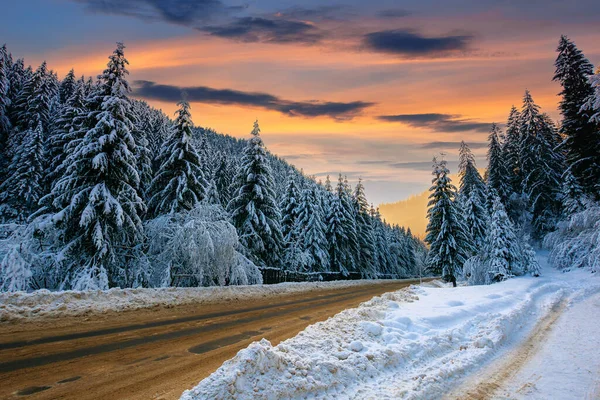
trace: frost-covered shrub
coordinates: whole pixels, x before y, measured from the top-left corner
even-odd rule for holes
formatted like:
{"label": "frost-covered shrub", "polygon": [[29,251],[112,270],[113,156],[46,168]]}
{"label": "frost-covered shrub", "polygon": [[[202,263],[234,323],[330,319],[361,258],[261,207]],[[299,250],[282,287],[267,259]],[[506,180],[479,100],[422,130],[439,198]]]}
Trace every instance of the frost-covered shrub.
{"label": "frost-covered shrub", "polygon": [[557,268],[562,270],[566,270],[574,268],[586,268],[594,272],[600,271],[600,204],[588,204],[587,208],[582,211],[574,213],[568,220],[560,222],[557,227],[557,230],[547,235],[544,240],[544,246],[550,249],[549,260],[552,265]]}
{"label": "frost-covered shrub", "polygon": [[482,285],[491,283],[489,279],[488,268],[486,264],[482,260],[479,256],[473,256],[467,260],[463,266],[463,277],[469,285]]}
{"label": "frost-covered shrub", "polygon": [[240,247],[235,227],[227,221],[227,216],[220,206],[202,205],[188,212],[176,213],[160,216],[146,223],[146,234],[148,241],[148,258],[153,270],[152,279],[156,286],[204,286],[238,284],[251,284],[262,283],[262,277],[258,268],[238,251]]}
{"label": "frost-covered shrub", "polygon": [[55,252],[57,239],[57,232],[47,228],[46,220],[40,218],[32,223],[26,225],[12,224],[0,225],[1,236],[0,243],[0,291],[14,291],[47,288],[52,289],[59,288],[62,280],[60,263]]}

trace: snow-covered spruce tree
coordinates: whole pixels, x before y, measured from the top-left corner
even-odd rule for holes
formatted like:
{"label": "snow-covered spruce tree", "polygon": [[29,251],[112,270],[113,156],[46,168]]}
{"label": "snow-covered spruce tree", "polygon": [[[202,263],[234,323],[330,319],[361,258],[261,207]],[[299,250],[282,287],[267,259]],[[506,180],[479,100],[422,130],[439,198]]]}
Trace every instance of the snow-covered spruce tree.
{"label": "snow-covered spruce tree", "polygon": [[523,177],[521,176],[519,154],[520,132],[519,133],[520,125],[519,120],[520,114],[516,107],[512,105],[506,126],[504,142],[502,146],[502,154],[501,158],[504,163],[504,169],[508,175],[507,177],[510,185],[509,196],[513,193],[520,193],[522,190],[522,185]]}
{"label": "snow-covered spruce tree", "polygon": [[280,206],[282,217],[281,227],[284,240],[286,244],[294,242],[296,240],[295,235],[296,222],[297,222],[299,209],[300,195],[296,182],[296,176],[291,172],[288,176],[288,183],[285,196]]}
{"label": "snow-covered spruce tree", "polygon": [[252,137],[248,142],[237,174],[233,184],[234,190],[233,197],[228,206],[232,221],[237,230],[242,244],[247,250],[251,260],[259,266],[274,267],[279,267],[280,258],[283,241],[280,224],[281,217],[275,197],[273,178],[266,150],[260,135],[260,128],[256,120],[251,133]]}
{"label": "snow-covered spruce tree", "polygon": [[554,229],[561,207],[560,199],[561,181],[561,175],[564,170],[563,156],[556,148],[558,144],[553,142],[556,138],[553,126],[549,124],[548,118],[540,113],[539,107],[534,102],[529,91],[526,91],[520,120],[521,124],[520,131],[521,138],[520,149],[520,157],[524,180],[524,190],[529,197],[534,237],[538,239],[548,232]]}
{"label": "snow-covered spruce tree", "polygon": [[325,217],[322,212],[319,202],[316,183],[312,182],[305,185],[301,194],[301,198],[298,210],[298,217],[296,223],[297,239],[303,254],[304,264],[302,268],[304,272],[329,272],[329,262],[328,245],[326,235]]}
{"label": "snow-covered spruce tree", "polygon": [[441,275],[445,281],[450,282],[456,287],[456,280],[462,270],[463,266],[469,255],[475,253],[468,239],[465,227],[461,220],[454,201],[456,194],[456,187],[452,185],[446,160],[437,161],[434,157],[433,172],[434,177],[430,191],[427,215],[429,222],[426,230],[427,234],[425,240],[430,244],[430,248],[427,259],[427,267],[434,274]]}
{"label": "snow-covered spruce tree", "polygon": [[72,96],[78,85],[75,75],[74,69],[71,69],[60,84],[59,91],[59,100],[61,104],[65,104],[71,96]]}
{"label": "snow-covered spruce tree", "polygon": [[357,247],[356,238],[356,233],[353,229],[352,217],[350,211],[344,203],[346,195],[341,174],[340,174],[337,187],[335,193],[330,196],[327,218],[326,219],[326,233],[329,251],[330,271],[339,272],[346,275],[355,269],[353,253]]}
{"label": "snow-covered spruce tree", "polygon": [[8,139],[11,129],[11,125],[8,114],[11,101],[9,97],[10,82],[9,81],[9,60],[5,44],[4,46],[0,47],[0,186],[9,172],[7,170],[9,157],[8,148]]}
{"label": "snow-covered spruce tree", "polygon": [[562,193],[562,207],[563,215],[567,217],[584,210],[589,201],[588,196],[586,196],[581,186],[572,174],[570,170],[568,170],[563,174]]}
{"label": "snow-covered spruce tree", "polygon": [[354,190],[353,197],[353,202],[359,251],[357,259],[359,272],[366,278],[375,278],[377,275],[377,269],[374,251],[375,246],[374,242],[373,233],[368,203],[365,195],[363,183],[360,178]]}
{"label": "snow-covered spruce tree", "polygon": [[44,61],[25,83],[17,98],[15,106],[17,114],[17,128],[21,131],[28,129],[35,129],[41,121],[43,133],[47,132],[50,119],[50,109],[51,99],[53,95],[52,78],[52,73],[48,71],[46,62]]}
{"label": "snow-covered spruce tree", "polygon": [[0,187],[0,220],[14,220],[19,223],[25,223],[31,213],[37,209],[39,201],[43,195],[44,161],[44,152],[42,124],[40,120],[35,129],[28,129],[23,133],[23,137],[9,167],[10,174]]}
{"label": "snow-covered spruce tree", "polygon": [[507,204],[510,193],[510,183],[506,179],[508,174],[505,168],[506,164],[502,157],[503,156],[502,145],[500,138],[500,130],[496,124],[493,124],[488,138],[489,142],[488,156],[488,168],[486,171],[486,176],[487,186],[495,191],[500,198],[503,204]]}
{"label": "snow-covered spruce tree", "polygon": [[568,167],[586,193],[600,200],[600,192],[596,191],[598,181],[600,181],[600,131],[597,125],[590,120],[592,113],[584,106],[594,90],[588,79],[593,73],[593,66],[571,40],[564,35],[560,39],[557,50],[558,54],[555,64],[556,69],[553,79],[562,85],[560,108],[561,114],[563,118],[560,129],[561,134],[565,137],[564,145]]}
{"label": "snow-covered spruce tree", "polygon": [[78,81],[75,86],[71,95],[63,105],[59,116],[54,123],[54,129],[52,133],[49,137],[47,147],[48,151],[49,165],[48,177],[54,184],[64,171],[64,162],[68,154],[72,153],[82,139],[86,132],[82,127],[83,120],[87,114],[85,102],[84,81]]}
{"label": "snow-covered spruce tree", "polygon": [[91,289],[106,289],[111,286],[128,287],[139,281],[138,272],[135,268],[128,268],[135,253],[135,246],[140,242],[142,231],[141,214],[145,213],[145,206],[138,193],[139,176],[136,170],[135,149],[136,145],[131,132],[133,128],[130,101],[128,97],[129,86],[126,80],[128,62],[124,55],[124,44],[118,43],[117,48],[109,58],[107,67],[99,78],[96,96],[102,99],[99,112],[94,113],[96,125],[87,132],[73,153],[67,157],[65,173],[53,188],[54,197],[70,199],[65,207],[52,217],[62,229],[65,244],[61,252],[67,264],[68,275],[65,279],[65,286],[78,290]]}
{"label": "snow-covered spruce tree", "polygon": [[235,172],[228,155],[222,153],[219,157],[221,161],[215,171],[215,180],[216,186],[222,206],[226,207],[232,197],[231,185],[235,176]]}
{"label": "snow-covered spruce tree", "polygon": [[19,109],[18,104],[19,98],[25,84],[30,78],[33,73],[30,66],[25,68],[23,59],[21,58],[14,62],[9,72],[9,87],[8,96],[11,101],[9,112],[9,116],[12,126],[14,127],[18,125],[18,117]]}
{"label": "snow-covered spruce tree", "polygon": [[189,210],[197,207],[206,195],[207,182],[201,167],[201,162],[192,140],[192,124],[189,104],[185,99],[178,103],[178,108],[174,131],[166,144],[165,149],[161,154],[162,158],[159,170],[150,186],[149,207],[151,214],[155,216]]}
{"label": "snow-covered spruce tree", "polygon": [[588,79],[593,90],[592,94],[586,99],[586,101],[582,107],[583,110],[590,111],[591,113],[590,121],[595,124],[600,125],[600,67],[598,67],[595,74],[588,77]]}
{"label": "snow-covered spruce tree", "polygon": [[468,145],[463,141],[460,148],[459,155],[459,172],[460,182],[457,200],[463,215],[464,221],[466,225],[471,243],[474,248],[480,249],[485,241],[488,218],[488,214],[486,206],[486,186],[476,167],[475,159]]}
{"label": "snow-covered spruce tree", "polygon": [[506,213],[503,205],[499,197],[495,197],[493,203],[493,209],[490,221],[487,243],[483,259],[484,263],[488,263],[487,273],[489,282],[496,282],[508,279],[516,274],[521,274],[522,270],[519,244],[516,237],[513,226]]}
{"label": "snow-covered spruce tree", "polygon": [[133,134],[137,146],[136,155],[138,172],[140,176],[140,192],[146,196],[155,171],[153,169],[154,154],[150,146],[149,138],[153,129],[153,121],[152,110],[145,102],[135,99],[132,103],[133,113],[135,116]]}

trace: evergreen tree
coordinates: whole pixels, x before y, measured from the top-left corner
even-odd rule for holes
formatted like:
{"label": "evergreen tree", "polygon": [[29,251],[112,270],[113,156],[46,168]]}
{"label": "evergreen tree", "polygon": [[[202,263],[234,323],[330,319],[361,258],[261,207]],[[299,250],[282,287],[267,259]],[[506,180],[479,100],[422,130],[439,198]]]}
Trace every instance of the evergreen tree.
{"label": "evergreen tree", "polygon": [[285,244],[294,242],[296,240],[295,231],[297,224],[299,207],[300,195],[296,184],[296,180],[294,175],[291,172],[288,177],[288,183],[285,196],[281,205],[282,215],[282,221],[281,225]]}
{"label": "evergreen tree", "polygon": [[8,139],[11,129],[11,125],[8,114],[11,101],[9,97],[10,82],[9,81],[9,63],[8,56],[5,45],[0,48],[0,186],[3,182],[8,173],[7,169],[9,156],[8,149]]}
{"label": "evergreen tree", "polygon": [[373,232],[368,205],[364,191],[364,187],[360,178],[354,190],[353,198],[354,212],[355,217],[358,242],[358,262],[359,270],[365,278],[374,278],[377,274],[374,250],[375,245],[374,243]]}
{"label": "evergreen tree", "polygon": [[149,208],[154,216],[191,210],[199,205],[206,195],[207,183],[201,165],[200,158],[194,146],[192,138],[192,124],[189,104],[185,99],[178,103],[177,116],[173,133],[161,155],[162,156],[160,169],[150,185]]}
{"label": "evergreen tree", "polygon": [[519,246],[514,230],[513,225],[506,214],[505,209],[500,199],[496,196],[493,201],[493,209],[490,221],[488,237],[485,251],[484,262],[488,264],[487,274],[490,282],[496,282],[505,280],[513,276],[519,270],[521,264]]}
{"label": "evergreen tree", "polygon": [[136,150],[135,154],[137,162],[137,167],[140,178],[140,191],[145,197],[149,189],[153,176],[153,166],[152,162],[153,158],[148,139],[148,133],[151,129],[150,122],[151,124],[150,108],[143,102],[135,100],[132,104],[132,111],[135,117],[134,122],[134,128],[132,134],[136,143]]}
{"label": "evergreen tree", "polygon": [[48,157],[50,161],[48,177],[54,184],[64,171],[64,162],[68,154],[72,153],[85,134],[81,126],[83,119],[87,114],[85,103],[85,94],[83,84],[80,80],[75,87],[72,94],[67,100],[61,109],[60,114],[54,123],[54,128],[48,140]]}
{"label": "evergreen tree", "polygon": [[249,255],[255,264],[269,267],[278,267],[283,240],[280,225],[281,216],[275,199],[273,178],[266,151],[260,135],[260,129],[257,120],[251,133],[252,137],[248,142],[242,159],[241,166],[234,182],[235,191],[228,207],[234,225],[237,229],[240,241],[248,251]]}
{"label": "evergreen tree", "polygon": [[17,222],[24,223],[32,212],[37,209],[38,203],[43,194],[44,160],[43,136],[41,120],[33,131],[29,129],[23,133],[23,139],[19,147],[17,152],[13,157],[9,170],[12,171],[5,182],[0,187],[0,204],[0,219],[7,220],[16,219]]}
{"label": "evergreen tree", "polygon": [[52,218],[62,227],[65,247],[62,253],[67,256],[69,273],[65,285],[77,289],[99,288],[104,290],[110,286],[129,287],[137,280],[136,270],[128,268],[134,247],[140,241],[142,226],[140,215],[145,212],[145,206],[138,194],[139,176],[136,170],[135,150],[136,145],[131,133],[133,126],[129,96],[130,89],[126,79],[128,63],[124,55],[124,44],[118,43],[103,74],[99,76],[100,84],[97,88],[96,98],[102,98],[99,111],[93,113],[97,124],[87,132],[73,153],[68,156],[65,173],[53,188],[54,198],[65,198],[71,200],[63,202],[68,205]]}
{"label": "evergreen tree", "polygon": [[525,193],[528,195],[532,212],[532,222],[535,235],[540,238],[546,233],[554,229],[557,216],[559,215],[561,206],[560,202],[561,176],[564,167],[562,155],[556,149],[555,143],[551,143],[556,136],[547,118],[539,112],[539,107],[534,102],[529,92],[526,90],[521,115],[521,124],[520,133],[521,137],[520,150],[520,157],[524,180],[523,184]]}
{"label": "evergreen tree", "polygon": [[221,161],[219,165],[215,172],[216,185],[221,201],[222,206],[226,207],[232,197],[232,193],[231,186],[235,177],[234,168],[232,167],[230,159],[224,153],[219,157]]}
{"label": "evergreen tree", "polygon": [[516,107],[512,106],[506,126],[505,139],[502,148],[502,159],[504,162],[504,170],[507,174],[506,179],[510,186],[509,193],[521,193],[523,179],[520,168],[519,150],[520,138],[520,121],[519,123],[520,114]]}
{"label": "evergreen tree", "polygon": [[298,217],[296,227],[298,241],[303,254],[303,268],[305,272],[329,272],[329,256],[327,246],[327,240],[325,235],[326,229],[324,221],[325,219],[318,201],[317,185],[313,182],[308,184],[302,189],[301,200],[298,211]]}
{"label": "evergreen tree", "polygon": [[474,157],[466,142],[462,142],[459,154],[459,172],[460,182],[457,200],[460,206],[472,246],[476,248],[481,248],[485,240],[488,215],[486,207],[486,186],[482,178],[477,169]]}
{"label": "evergreen tree", "polygon": [[327,221],[326,234],[328,243],[330,264],[332,271],[340,272],[345,275],[355,270],[355,266],[354,253],[358,247],[356,233],[350,207],[344,187],[344,183],[340,173],[335,194],[331,196],[326,221]]}
{"label": "evergreen tree", "polygon": [[51,99],[54,95],[51,80],[51,74],[47,69],[47,63],[44,61],[25,83],[16,100],[17,124],[17,128],[22,132],[27,129],[36,129],[40,122],[44,133],[47,130],[50,122],[50,109]]}
{"label": "evergreen tree", "polygon": [[438,162],[434,157],[433,173],[434,177],[430,191],[427,216],[429,221],[425,240],[430,244],[430,250],[427,257],[427,264],[430,271],[437,275],[441,274],[444,280],[456,286],[456,279],[469,255],[474,253],[467,236],[468,235],[462,223],[454,201],[456,194],[456,187],[452,185],[445,159]]}
{"label": "evergreen tree", "polygon": [[595,74],[588,77],[591,87],[592,85],[593,92],[586,100],[586,101],[582,107],[582,109],[590,112],[591,114],[590,121],[600,127],[600,67],[598,67]]}
{"label": "evergreen tree", "polygon": [[571,40],[562,35],[557,49],[558,55],[555,63],[556,71],[553,79],[562,85],[560,109],[563,118],[561,126],[561,132],[566,138],[564,144],[568,167],[586,193],[591,194],[600,200],[600,194],[596,189],[597,182],[600,181],[600,132],[597,125],[590,121],[592,113],[583,106],[593,93],[593,88],[588,79],[593,73],[593,66]]}
{"label": "evergreen tree", "polygon": [[486,172],[486,179],[488,187],[494,190],[500,198],[503,204],[507,204],[510,193],[509,181],[508,183],[505,178],[509,175],[505,169],[506,164],[502,157],[503,156],[502,145],[500,138],[500,131],[497,125],[493,124],[488,138],[489,142],[488,159],[488,168]]}
{"label": "evergreen tree", "polygon": [[578,212],[583,211],[586,207],[586,196],[582,188],[570,171],[566,171],[564,175],[564,179],[562,187],[562,198],[563,214],[568,217]]}
{"label": "evergreen tree", "polygon": [[78,85],[77,80],[75,76],[74,69],[71,69],[60,84],[59,91],[59,100],[61,104],[65,104],[68,100],[74,93]]}

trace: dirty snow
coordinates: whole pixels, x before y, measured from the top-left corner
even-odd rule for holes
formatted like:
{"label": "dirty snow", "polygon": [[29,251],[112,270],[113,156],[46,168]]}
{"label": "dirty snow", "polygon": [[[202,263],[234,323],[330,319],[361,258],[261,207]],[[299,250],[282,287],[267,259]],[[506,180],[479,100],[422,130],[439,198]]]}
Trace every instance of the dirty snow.
{"label": "dirty snow", "polygon": [[39,290],[31,293],[19,292],[6,292],[0,293],[0,321],[15,321],[34,318],[76,316],[110,312],[118,312],[157,307],[171,307],[188,304],[210,304],[226,302],[238,302],[281,295],[330,289],[335,289],[380,284],[391,280],[355,280],[350,281],[284,283],[272,285],[260,285],[188,288],[131,289],[112,289],[105,291],[67,291],[53,292],[46,290]]}
{"label": "dirty snow", "polygon": [[[541,278],[523,277],[492,285],[454,288],[417,286],[376,297],[354,309],[346,310],[327,320],[310,326],[295,337],[273,346],[265,339],[253,343],[192,389],[183,393],[182,400],[214,398],[224,399],[331,398],[369,399],[405,398],[410,399],[439,398],[468,375],[526,337],[540,319],[567,304],[581,301],[600,292],[600,280],[597,274],[581,271],[561,273],[545,267]],[[542,266],[546,260],[541,256]]]}

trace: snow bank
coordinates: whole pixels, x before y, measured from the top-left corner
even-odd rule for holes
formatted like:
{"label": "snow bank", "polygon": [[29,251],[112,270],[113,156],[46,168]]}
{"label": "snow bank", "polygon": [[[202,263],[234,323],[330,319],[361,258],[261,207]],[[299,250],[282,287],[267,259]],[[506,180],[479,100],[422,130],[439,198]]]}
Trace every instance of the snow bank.
{"label": "snow bank", "polygon": [[600,371],[600,351],[598,351],[598,335],[600,324],[597,318],[600,308],[600,294],[595,294],[586,300],[576,304],[559,318],[540,350],[523,367],[515,377],[513,381],[498,391],[501,398],[520,399],[600,399],[600,381],[597,376]]}
{"label": "snow bank", "polygon": [[191,288],[121,289],[117,289],[89,291],[65,291],[53,292],[46,290],[39,290],[31,293],[19,292],[0,292],[0,321],[13,321],[36,317],[49,317],[76,316],[109,312],[118,312],[157,307],[171,307],[188,304],[212,304],[226,302],[237,302],[280,295],[329,289],[337,289],[360,286],[375,285],[392,280],[355,280],[350,281],[284,283],[273,285],[259,285]]}
{"label": "snow bank", "polygon": [[564,302],[600,292],[600,279],[580,270],[564,274],[546,268],[542,278],[523,277],[492,285],[454,288],[417,286],[376,297],[354,309],[346,310],[324,322],[310,326],[296,336],[273,347],[266,339],[253,343],[192,389],[181,395],[183,400],[207,399],[346,398],[366,399],[395,398],[418,399],[436,397],[447,391],[456,381],[499,352],[503,345],[519,340],[542,318]]}

